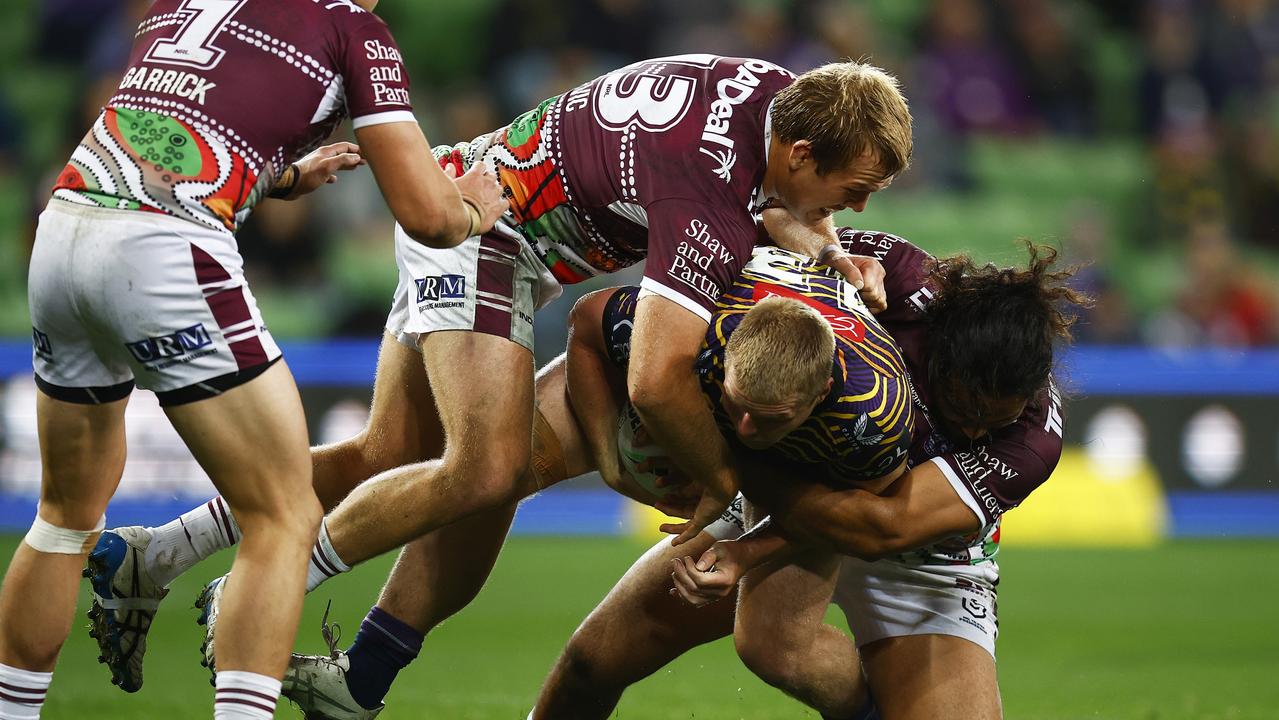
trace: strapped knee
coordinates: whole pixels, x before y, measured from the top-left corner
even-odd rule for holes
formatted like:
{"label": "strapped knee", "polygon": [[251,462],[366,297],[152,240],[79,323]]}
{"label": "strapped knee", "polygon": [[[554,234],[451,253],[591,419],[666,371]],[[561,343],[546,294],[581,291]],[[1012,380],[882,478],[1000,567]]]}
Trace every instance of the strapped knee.
{"label": "strapped knee", "polygon": [[105,513],[93,529],[85,531],[68,529],[55,526],[41,519],[37,513],[32,525],[24,539],[27,545],[39,552],[74,555],[86,553],[93,548],[105,526]]}
{"label": "strapped knee", "polygon": [[555,431],[540,410],[535,410],[533,429],[531,466],[538,489],[542,490],[553,484],[565,479],[567,475],[566,461],[560,441]]}

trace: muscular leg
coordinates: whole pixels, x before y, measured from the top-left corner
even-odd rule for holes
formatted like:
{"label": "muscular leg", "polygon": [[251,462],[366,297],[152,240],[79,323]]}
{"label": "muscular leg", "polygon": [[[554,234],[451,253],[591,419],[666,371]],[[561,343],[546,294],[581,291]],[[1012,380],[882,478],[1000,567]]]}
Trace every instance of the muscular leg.
{"label": "muscular leg", "polygon": [[937,634],[885,638],[862,647],[861,654],[873,696],[885,720],[945,720],[950,719],[997,720],[1003,716],[994,659],[985,649],[963,638]]}
{"label": "muscular leg", "polygon": [[[349,651],[345,685],[353,700],[368,709],[378,706],[397,674],[415,658],[425,634],[468,604],[482,588],[496,560],[508,532],[517,504],[513,502],[472,515],[429,533],[404,547],[376,605],[366,618]],[[537,414],[532,443],[533,458],[528,475],[521,484],[527,492],[591,470],[565,391],[565,368],[563,355],[543,368],[536,379]],[[315,702],[304,688],[300,693],[301,703]]]}
{"label": "muscular leg", "polygon": [[851,717],[862,708],[867,697],[854,644],[844,632],[823,622],[839,572],[839,557],[826,552],[806,551],[787,562],[765,565],[748,573],[741,582],[734,637],[739,657],[760,678],[827,716]]}
{"label": "muscular leg", "polygon": [[336,554],[347,564],[361,562],[440,527],[476,513],[512,503],[530,492],[523,484],[530,457],[533,399],[532,357],[528,350],[504,338],[473,332],[449,331],[432,333],[422,341],[423,358],[447,440],[443,457],[399,468],[378,475],[356,488],[330,515],[326,522]]}
{"label": "muscular leg", "polygon": [[[322,513],[312,489],[305,419],[297,390],[287,366],[281,361],[257,378],[214,398],[168,408],[165,413],[233,510],[244,535],[221,603],[221,617],[217,630],[217,660],[219,672],[245,670],[279,679],[285,671],[301,608],[307,557]],[[261,597],[271,597],[270,603],[261,603]]]}
{"label": "muscular leg", "polygon": [[[424,634],[467,605],[482,588],[496,560],[515,513],[516,503],[512,502],[440,528],[409,544],[400,555],[376,606]],[[550,433],[542,433],[533,439],[533,465],[520,485],[528,494],[593,469],[565,393],[565,362],[562,354],[539,371],[536,380],[536,406]],[[544,447],[548,442],[557,447]]]}
{"label": "muscular leg", "polygon": [[[43,471],[39,517],[58,528],[87,531],[96,527],[121,477],[126,454],[124,420],[127,398],[110,404],[91,406],[61,402],[39,392],[37,396],[37,419]],[[0,589],[0,664],[41,672],[51,672],[72,622],[85,554],[40,553],[25,542],[17,548]]]}
{"label": "muscular leg", "polygon": [[706,533],[677,548],[664,538],[642,556],[576,630],[542,687],[532,718],[583,720],[608,718],[626,689],[694,647],[729,635],[733,628],[734,597],[702,608],[694,608],[669,594],[671,587],[670,566],[673,559],[690,554],[696,558],[715,541]]}
{"label": "muscular leg", "polygon": [[336,443],[312,448],[313,483],[317,496],[326,510],[331,510],[359,484],[379,473],[390,469],[440,456],[444,451],[444,431],[437,416],[434,398],[423,367],[422,354],[405,346],[389,333],[384,333],[379,353],[376,378],[368,423],[358,435]]}

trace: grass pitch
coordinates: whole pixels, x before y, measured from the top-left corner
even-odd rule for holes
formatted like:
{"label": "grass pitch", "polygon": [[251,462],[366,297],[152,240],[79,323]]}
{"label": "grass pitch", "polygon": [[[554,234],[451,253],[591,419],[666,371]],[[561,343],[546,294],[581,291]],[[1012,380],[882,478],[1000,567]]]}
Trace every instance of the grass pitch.
{"label": "grass pitch", "polygon": [[[1005,549],[1002,559],[1000,671],[1006,714],[1010,719],[1273,720],[1279,715],[1279,543],[1272,541],[1178,541],[1153,550]],[[488,586],[472,606],[429,636],[420,659],[401,675],[380,718],[395,719],[523,720],[542,680],[573,628],[646,546],[636,541],[616,538],[517,538],[511,539]],[[223,553],[176,583],[151,632],[144,689],[129,696],[112,686],[83,627],[84,598],[76,626],[63,651],[43,718],[63,719],[209,718],[212,695],[207,672],[197,664],[201,632],[189,607],[203,581],[226,569],[231,555]],[[627,692],[615,717],[640,719],[685,718],[765,720],[817,716],[753,678],[736,659],[729,641],[722,641],[695,651]],[[351,639],[391,564],[388,556],[326,584],[308,599],[298,647],[310,653],[322,650],[317,625],[326,600],[333,599],[333,614],[346,630],[343,646]],[[0,555],[6,565],[18,538],[0,537]],[[275,717],[296,718],[300,713],[284,702]]]}

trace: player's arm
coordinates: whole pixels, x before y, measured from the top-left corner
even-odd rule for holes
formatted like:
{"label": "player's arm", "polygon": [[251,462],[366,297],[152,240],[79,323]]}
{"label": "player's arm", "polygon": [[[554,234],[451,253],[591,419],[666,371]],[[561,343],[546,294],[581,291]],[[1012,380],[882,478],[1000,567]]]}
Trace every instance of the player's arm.
{"label": "player's arm", "polygon": [[277,181],[268,196],[276,199],[293,200],[314,191],[323,185],[338,182],[336,173],[350,170],[365,164],[357,145],[347,142],[339,142],[320,147],[287,167]]}
{"label": "player's arm", "polygon": [[806,225],[797,220],[784,208],[764,209],[760,214],[761,222],[772,241],[780,247],[789,251],[815,258],[840,273],[859,290],[863,300],[872,311],[878,312],[887,306],[884,286],[885,272],[882,266],[875,258],[849,253],[842,247],[832,217],[827,217],[815,226]]}
{"label": "player's arm", "polygon": [[[784,530],[769,516],[738,539],[717,541],[695,561],[690,557],[676,559],[672,566],[673,592],[691,605],[700,606],[725,597],[732,592],[742,577],[752,569],[769,562],[783,562],[799,552],[812,547],[834,550],[829,534],[821,532],[806,537]],[[759,456],[743,468],[744,488],[752,492],[756,485],[781,486],[792,483],[807,470],[795,465],[768,462]],[[906,472],[904,461],[890,472],[880,477],[860,483],[865,492],[875,493],[883,491]]]}
{"label": "player's arm", "polygon": [[736,467],[726,442],[715,424],[710,408],[702,395],[694,365],[707,329],[707,320],[662,295],[650,294],[640,298],[637,308],[627,380],[629,398],[649,432],[675,465],[702,487],[704,492],[693,518],[681,525],[663,526],[663,530],[679,532],[673,544],[680,544],[695,537],[698,532],[716,519],[736,495],[739,483]]}
{"label": "player's arm", "polygon": [[507,208],[494,177],[479,163],[456,181],[445,174],[434,158],[429,145],[412,112],[408,75],[386,23],[367,12],[339,16],[347,37],[338,50],[347,107],[361,152],[371,168],[392,215],[410,237],[433,248],[453,247],[472,235],[487,231]]}
{"label": "player's arm", "polygon": [[384,198],[394,218],[410,237],[431,247],[444,248],[455,246],[468,237],[489,230],[508,206],[494,175],[481,162],[457,180],[449,178],[434,159],[426,138],[416,122],[392,122],[358,127],[355,132],[362,154],[370,166]]}
{"label": "player's arm", "polygon": [[617,441],[617,426],[620,412],[618,398],[623,396],[626,381],[623,373],[609,358],[603,333],[603,318],[608,301],[618,289],[610,288],[590,293],[579,299],[570,312],[569,334],[566,354],[567,390],[570,403],[596,467],[610,487],[620,489]]}
{"label": "player's arm", "polygon": [[748,476],[743,478],[745,493],[754,501],[767,508],[786,536],[801,543],[869,560],[873,560],[922,547],[945,538],[975,532],[982,526],[982,521],[959,496],[936,462],[926,462],[907,471],[881,495],[859,489],[836,489],[822,484],[769,482],[766,478]]}

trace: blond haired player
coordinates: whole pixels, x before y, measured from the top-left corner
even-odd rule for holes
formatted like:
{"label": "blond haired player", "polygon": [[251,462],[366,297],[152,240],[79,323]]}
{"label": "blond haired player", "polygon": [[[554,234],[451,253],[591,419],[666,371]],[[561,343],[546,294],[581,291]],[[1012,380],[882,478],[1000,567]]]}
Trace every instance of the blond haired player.
{"label": "blond haired player", "polygon": [[[798,473],[789,484],[748,476],[744,492],[774,513],[786,535],[767,529],[749,539],[717,541],[709,532],[680,549],[661,542],[638,560],[576,631],[542,688],[534,718],[609,718],[624,690],[692,647],[732,634],[739,656],[754,673],[805,701],[804,689],[833,675],[840,684],[865,673],[874,703],[823,714],[829,718],[928,720],[936,718],[1000,718],[1002,713],[995,661],[1001,518],[1050,477],[1062,450],[1062,407],[1051,380],[1055,344],[1068,340],[1073,311],[1084,299],[1066,286],[1072,271],[1054,269],[1055,251],[1032,247],[1027,268],[980,265],[965,256],[936,260],[901,238],[881,233],[846,230],[841,233],[845,249],[876,255],[885,264],[888,308],[876,317],[898,341],[915,382],[916,431],[909,453],[910,470],[881,495],[808,482]],[[855,636],[860,661],[840,666],[823,661],[801,633],[751,633],[748,599],[775,576],[766,560],[789,539],[846,554],[834,594]],[[671,593],[699,606],[736,594],[738,598],[694,609]]]}
{"label": "blond haired player", "polygon": [[[879,487],[901,466],[911,435],[910,392],[897,350],[849,285],[823,266],[779,248],[757,248],[743,273],[718,303],[695,366],[700,402],[707,402],[737,455],[758,453],[803,464],[811,476],[843,486]],[[654,466],[670,467],[660,448],[645,439],[625,395],[626,368],[632,357],[632,332],[639,287],[600,290],[581,299],[573,309],[570,342],[563,363],[555,362],[539,376],[535,471],[526,481],[527,493],[607,463],[613,471],[602,473],[616,490],[645,503],[675,504],[682,490],[654,477]],[[470,582],[439,584],[439,566],[407,551],[396,566],[377,606],[369,613],[349,653],[296,658],[284,692],[315,718],[365,718],[375,714],[397,671],[415,656],[426,632],[465,605],[479,590],[495,556],[481,569],[459,574]],[[783,597],[759,593],[758,606],[771,601],[771,609],[817,637],[825,655],[845,662],[855,652],[845,636],[811,617],[799,618],[800,608],[788,602],[802,586],[813,604],[826,608],[835,576],[828,575],[794,579]],[[451,541],[494,546],[504,536],[515,508],[511,505],[499,521],[479,521],[449,529]],[[740,534],[740,506],[713,525],[722,536]],[[856,679],[829,692],[857,693]],[[429,536],[427,542],[444,542],[443,533]]]}

